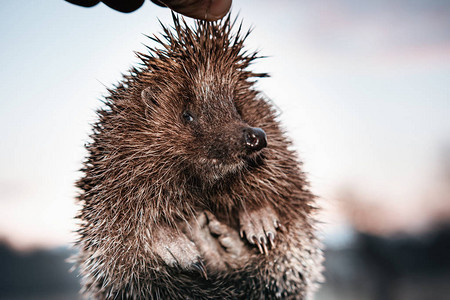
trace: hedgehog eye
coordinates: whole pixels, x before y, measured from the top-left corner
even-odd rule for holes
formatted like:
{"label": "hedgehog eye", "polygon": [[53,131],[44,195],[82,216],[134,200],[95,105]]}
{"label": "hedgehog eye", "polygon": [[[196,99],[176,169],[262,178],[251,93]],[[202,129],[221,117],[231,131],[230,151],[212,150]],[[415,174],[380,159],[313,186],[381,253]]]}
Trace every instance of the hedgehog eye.
{"label": "hedgehog eye", "polygon": [[185,111],[182,116],[185,121],[190,122],[194,121],[194,119],[191,113],[187,111]]}

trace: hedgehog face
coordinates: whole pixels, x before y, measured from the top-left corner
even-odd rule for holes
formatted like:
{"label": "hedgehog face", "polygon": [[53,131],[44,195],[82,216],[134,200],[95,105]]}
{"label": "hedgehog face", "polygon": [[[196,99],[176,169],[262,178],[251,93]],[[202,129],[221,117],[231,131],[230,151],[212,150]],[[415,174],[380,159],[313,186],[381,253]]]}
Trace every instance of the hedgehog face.
{"label": "hedgehog face", "polygon": [[259,128],[252,128],[242,120],[236,109],[231,93],[223,93],[214,92],[212,84],[197,93],[186,104],[181,113],[182,121],[185,127],[184,130],[187,144],[183,145],[186,150],[186,154],[195,157],[194,161],[200,172],[205,172],[205,169],[216,170],[214,177],[220,177],[226,173],[237,170],[245,164],[247,158],[258,154],[267,144],[265,132]]}
{"label": "hedgehog face", "polygon": [[173,153],[163,155],[176,155],[177,159],[183,161],[187,172],[207,182],[214,182],[230,174],[235,173],[242,169],[248,161],[260,155],[263,148],[267,146],[266,134],[263,129],[252,127],[243,120],[236,107],[234,87],[232,81],[214,76],[213,72],[203,71],[193,78],[189,77],[178,89],[161,91],[158,97],[158,106],[152,114],[157,114],[165,116],[156,129],[166,139],[165,143]]}

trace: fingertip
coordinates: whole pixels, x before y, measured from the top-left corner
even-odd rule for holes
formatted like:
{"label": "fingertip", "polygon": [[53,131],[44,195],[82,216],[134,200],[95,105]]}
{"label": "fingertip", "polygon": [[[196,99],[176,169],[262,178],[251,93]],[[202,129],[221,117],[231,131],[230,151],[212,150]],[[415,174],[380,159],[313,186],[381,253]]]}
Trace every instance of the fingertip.
{"label": "fingertip", "polygon": [[212,21],[218,20],[226,15],[230,9],[233,0],[151,0],[154,2],[156,1],[160,4],[162,4],[183,15],[197,19]]}
{"label": "fingertip", "polygon": [[233,0],[211,0],[208,9],[207,8],[205,19],[208,21],[214,21],[222,18],[227,14],[231,7],[232,1]]}

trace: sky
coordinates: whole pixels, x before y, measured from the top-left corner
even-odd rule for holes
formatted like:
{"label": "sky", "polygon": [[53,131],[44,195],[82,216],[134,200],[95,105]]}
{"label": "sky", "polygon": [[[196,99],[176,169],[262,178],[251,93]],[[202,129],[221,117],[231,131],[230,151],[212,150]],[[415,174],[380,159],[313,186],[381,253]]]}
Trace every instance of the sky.
{"label": "sky", "polygon": [[[247,42],[247,48],[267,57],[254,63],[253,70],[271,73],[270,78],[260,80],[258,87],[280,108],[282,122],[305,164],[314,192],[319,195],[330,213],[327,222],[334,225],[340,218],[332,213],[343,190],[351,190],[365,201],[375,201],[391,208],[396,216],[404,216],[404,220],[426,223],[423,211],[425,194],[435,186],[441,162],[440,154],[450,143],[450,2],[441,0],[357,1],[353,0],[297,1],[235,1],[232,8],[234,15],[238,14],[245,27],[254,29]],[[84,147],[102,95],[138,60],[132,51],[145,51],[144,44],[152,44],[143,34],[151,35],[160,31],[158,19],[165,24],[171,24],[170,11],[147,2],[133,14],[119,13],[101,4],[89,9],[75,6],[61,0],[33,1],[3,1],[0,11],[0,83],[0,127],[0,238],[20,248],[39,246],[49,247],[65,245],[74,240],[76,205],[74,199],[77,193],[73,183],[82,175],[78,172],[85,155]]]}

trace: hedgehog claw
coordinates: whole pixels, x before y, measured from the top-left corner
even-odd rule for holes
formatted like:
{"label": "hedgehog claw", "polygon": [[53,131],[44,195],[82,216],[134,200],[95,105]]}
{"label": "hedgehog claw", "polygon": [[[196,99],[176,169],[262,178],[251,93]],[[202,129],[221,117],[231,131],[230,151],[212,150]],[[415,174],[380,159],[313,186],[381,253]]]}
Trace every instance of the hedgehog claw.
{"label": "hedgehog claw", "polygon": [[255,243],[257,246],[260,253],[263,254],[264,252],[264,251],[260,242],[256,240],[256,236],[255,238]]}
{"label": "hedgehog claw", "polygon": [[275,245],[274,240],[275,240],[277,228],[282,229],[281,225],[276,214],[272,208],[268,206],[250,212],[246,211],[239,214],[240,226],[241,226],[240,230],[241,238],[247,237],[250,244],[256,245],[261,253],[268,255],[269,248],[273,249]]}
{"label": "hedgehog claw", "polygon": [[266,244],[267,242],[266,238],[264,237],[266,236],[260,236],[260,243],[262,244]]}
{"label": "hedgehog claw", "polygon": [[270,245],[271,248],[273,249],[275,247],[274,238],[274,234],[272,232],[268,232],[267,235]]}
{"label": "hedgehog claw", "polygon": [[208,279],[207,272],[206,273],[206,268],[202,260],[198,259],[195,263],[192,264],[192,267],[200,273],[206,279]]}
{"label": "hedgehog claw", "polygon": [[267,244],[266,243],[262,243],[263,250],[265,255],[267,256],[268,255],[268,251]]}

